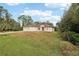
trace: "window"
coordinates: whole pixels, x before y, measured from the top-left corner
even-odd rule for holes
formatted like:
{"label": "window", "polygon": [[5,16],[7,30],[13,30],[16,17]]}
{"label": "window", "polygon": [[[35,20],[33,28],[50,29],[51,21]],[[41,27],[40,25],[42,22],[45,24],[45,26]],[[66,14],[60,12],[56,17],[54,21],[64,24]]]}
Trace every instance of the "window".
{"label": "window", "polygon": [[40,27],[38,27],[38,30],[40,30]]}

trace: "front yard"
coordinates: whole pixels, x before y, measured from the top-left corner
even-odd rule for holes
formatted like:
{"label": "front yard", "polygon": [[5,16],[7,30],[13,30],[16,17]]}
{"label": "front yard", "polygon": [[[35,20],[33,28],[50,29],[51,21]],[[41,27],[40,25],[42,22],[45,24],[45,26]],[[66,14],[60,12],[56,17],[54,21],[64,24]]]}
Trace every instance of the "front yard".
{"label": "front yard", "polygon": [[9,55],[10,57],[10,55],[15,56],[53,56],[56,55],[54,56],[67,55],[79,55],[79,51],[78,50],[79,48],[66,41],[61,40],[60,35],[56,32],[17,32],[19,33],[7,34],[1,34],[0,37],[0,55],[7,55],[5,56]]}

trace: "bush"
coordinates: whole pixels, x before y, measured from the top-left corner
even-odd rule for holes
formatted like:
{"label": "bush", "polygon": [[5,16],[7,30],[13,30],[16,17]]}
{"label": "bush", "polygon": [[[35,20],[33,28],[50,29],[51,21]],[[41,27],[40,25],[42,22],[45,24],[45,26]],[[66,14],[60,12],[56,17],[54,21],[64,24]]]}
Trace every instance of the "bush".
{"label": "bush", "polygon": [[69,41],[75,45],[79,45],[79,34],[78,33],[67,31],[69,32],[63,32],[62,34],[62,38],[68,41]]}
{"label": "bush", "polygon": [[64,40],[68,40],[68,36],[67,32],[63,32],[61,35],[61,36]]}

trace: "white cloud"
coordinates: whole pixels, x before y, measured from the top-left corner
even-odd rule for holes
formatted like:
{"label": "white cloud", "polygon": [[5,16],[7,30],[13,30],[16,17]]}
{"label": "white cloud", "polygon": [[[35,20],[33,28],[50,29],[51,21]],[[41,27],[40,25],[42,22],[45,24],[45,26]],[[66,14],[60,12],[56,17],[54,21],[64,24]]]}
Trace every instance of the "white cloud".
{"label": "white cloud", "polygon": [[68,5],[65,3],[61,4],[63,3],[45,3],[46,8],[47,7],[57,6],[60,7],[58,6],[62,7],[66,7]]}
{"label": "white cloud", "polygon": [[35,16],[39,16],[43,17],[50,16],[52,15],[52,11],[48,10],[46,11],[36,10],[32,10],[26,9],[28,10],[24,10],[24,12],[20,14],[23,15],[28,15]]}
{"label": "white cloud", "polygon": [[44,22],[49,21],[54,24],[55,27],[56,23],[60,21],[61,17],[62,16],[50,16],[48,17],[41,17],[39,21]]}
{"label": "white cloud", "polygon": [[61,16],[55,16],[53,15],[53,11],[49,10],[44,11],[40,10],[34,10],[26,9],[26,11],[25,9],[23,13],[20,14],[23,15],[29,15],[33,17],[35,17],[33,16],[40,18],[36,21],[39,21],[44,22],[49,21],[55,25],[56,25],[57,22],[60,21]]}
{"label": "white cloud", "polygon": [[48,8],[52,9],[55,8],[59,8],[61,10],[67,10],[71,5],[71,3],[45,3],[44,5]]}
{"label": "white cloud", "polygon": [[6,3],[7,5],[14,6],[21,4],[19,3]]}

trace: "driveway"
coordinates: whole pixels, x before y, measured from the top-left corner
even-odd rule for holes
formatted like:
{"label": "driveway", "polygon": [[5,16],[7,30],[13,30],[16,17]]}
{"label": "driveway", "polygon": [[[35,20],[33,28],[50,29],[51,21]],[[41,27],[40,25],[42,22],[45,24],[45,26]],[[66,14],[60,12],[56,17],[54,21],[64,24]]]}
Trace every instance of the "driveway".
{"label": "driveway", "polygon": [[11,31],[9,32],[0,32],[0,34],[9,34],[13,33],[24,32],[22,31]]}

